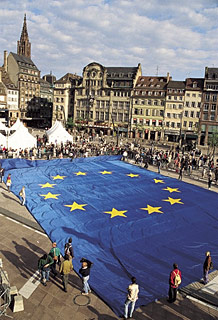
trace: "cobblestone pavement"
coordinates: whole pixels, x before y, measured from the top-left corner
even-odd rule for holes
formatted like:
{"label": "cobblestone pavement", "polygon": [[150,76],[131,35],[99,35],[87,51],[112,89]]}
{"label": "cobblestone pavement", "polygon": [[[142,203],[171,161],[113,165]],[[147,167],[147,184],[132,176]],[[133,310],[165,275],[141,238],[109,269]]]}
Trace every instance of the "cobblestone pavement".
{"label": "cobblestone pavement", "polygon": [[[7,192],[4,184],[0,184],[0,247],[1,245],[0,256],[3,261],[3,265],[8,274],[11,286],[16,286],[19,291],[36,271],[38,258],[45,252],[49,251],[51,247],[51,243],[49,239],[25,207],[21,206],[18,198],[11,193]],[[61,320],[65,319],[82,320],[115,320],[119,318],[112,311],[99,297],[92,293],[88,296],[81,296],[81,281],[77,274],[73,272],[70,277],[68,293],[62,292],[61,278],[51,279],[46,288],[40,284],[28,299],[24,298],[24,311],[13,313],[8,307],[7,314],[18,320],[51,320]],[[169,304],[165,298],[159,300],[137,309],[134,313],[133,319],[138,320],[148,319],[157,320],[169,320],[173,319],[196,320],[201,320],[218,319],[218,308],[209,304],[193,298],[189,298],[189,292],[179,294],[178,299],[175,304]],[[206,188],[205,182],[200,182],[184,178],[184,182],[193,183]],[[202,286],[199,282],[195,282],[192,287],[198,290],[202,290]],[[161,172],[172,177],[177,177],[174,172]],[[149,170],[157,171],[156,167],[149,166]],[[212,296],[214,297],[218,307],[217,293]],[[0,319],[8,319],[4,315]],[[200,294],[204,296],[203,290]],[[217,188],[213,190],[217,193]]]}

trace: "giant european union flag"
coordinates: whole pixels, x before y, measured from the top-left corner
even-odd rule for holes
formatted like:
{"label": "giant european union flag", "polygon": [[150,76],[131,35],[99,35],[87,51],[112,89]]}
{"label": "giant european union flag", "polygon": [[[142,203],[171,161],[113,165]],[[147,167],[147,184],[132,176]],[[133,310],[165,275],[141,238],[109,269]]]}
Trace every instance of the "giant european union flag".
{"label": "giant european union flag", "polygon": [[72,161],[68,159],[45,161],[9,160],[1,161],[6,170],[6,175],[11,172],[12,180],[12,190],[17,196],[23,184],[26,188],[27,207],[52,240],[57,242],[62,251],[65,243],[69,237],[73,237],[73,245],[75,252],[74,267],[77,272],[80,266],[79,260],[83,257],[90,259],[94,264],[91,271],[90,284],[97,294],[118,314],[122,313],[127,289],[131,275],[136,277],[140,287],[138,305],[142,305],[150,302],[157,298],[167,295],[169,273],[174,262],[178,263],[183,275],[182,286],[202,277],[202,266],[205,252],[209,250],[212,254],[214,265],[218,264],[218,197],[216,193],[167,177],[156,174],[120,161],[120,157],[105,157],[78,159]]}

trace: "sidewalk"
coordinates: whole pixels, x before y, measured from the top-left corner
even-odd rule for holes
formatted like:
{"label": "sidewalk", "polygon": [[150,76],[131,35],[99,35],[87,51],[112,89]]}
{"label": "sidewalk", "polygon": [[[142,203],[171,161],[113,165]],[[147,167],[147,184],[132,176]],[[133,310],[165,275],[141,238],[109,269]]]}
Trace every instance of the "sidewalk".
{"label": "sidewalk", "polygon": [[[0,231],[1,235],[0,240],[1,251],[0,256],[3,261],[3,265],[8,274],[11,286],[15,286],[20,290],[36,272],[38,259],[44,252],[48,252],[51,247],[51,243],[49,239],[25,207],[21,206],[19,200],[12,193],[8,193],[4,184],[0,184]],[[46,287],[39,284],[33,292],[29,289],[30,298],[24,298],[24,311],[13,314],[9,308],[7,314],[18,320],[51,320],[61,320],[65,319],[80,320],[114,320],[119,319],[104,302],[92,292],[89,296],[83,296],[80,294],[82,286],[80,279],[74,271],[70,277],[68,293],[62,292],[62,286],[60,276],[55,281],[51,276],[51,280]],[[202,301],[187,298],[186,295],[190,295],[190,287],[188,292],[181,292],[175,304],[169,304],[165,298],[159,300],[137,309],[134,313],[133,319],[138,320],[150,319],[155,320],[171,320],[178,319],[193,320],[197,319],[206,320],[218,318],[218,309],[209,304],[202,304]],[[216,301],[218,307],[218,300],[216,290],[218,283],[217,277],[215,277],[212,292],[211,294],[202,290],[201,295],[205,295],[212,294]],[[177,178],[177,174],[163,171],[162,174]],[[201,185],[196,181],[184,178],[185,182]],[[201,290],[203,286],[197,281],[197,289]],[[149,166],[150,170],[157,172],[157,168]],[[2,319],[8,319],[3,316]]]}

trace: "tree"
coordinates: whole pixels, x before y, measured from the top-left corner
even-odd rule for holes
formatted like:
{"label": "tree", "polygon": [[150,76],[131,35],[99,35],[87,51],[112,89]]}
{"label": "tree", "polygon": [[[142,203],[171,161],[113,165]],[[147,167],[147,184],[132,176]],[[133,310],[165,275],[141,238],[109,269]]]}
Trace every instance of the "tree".
{"label": "tree", "polygon": [[75,125],[75,124],[72,117],[69,117],[67,121],[66,125],[68,129],[72,129]]}
{"label": "tree", "polygon": [[209,135],[208,140],[208,145],[212,148],[212,152],[213,158],[214,158],[216,151],[216,147],[218,147],[218,132],[213,132],[212,135]]}

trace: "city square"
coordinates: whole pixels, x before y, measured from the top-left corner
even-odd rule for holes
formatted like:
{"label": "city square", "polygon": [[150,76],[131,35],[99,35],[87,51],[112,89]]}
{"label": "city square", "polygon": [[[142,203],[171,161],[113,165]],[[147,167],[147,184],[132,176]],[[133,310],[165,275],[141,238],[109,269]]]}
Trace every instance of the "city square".
{"label": "city square", "polygon": [[[151,72],[142,57],[136,62],[135,58],[129,59],[133,63],[115,62],[101,58],[98,63],[95,55],[74,65],[65,65],[65,61],[55,77],[55,66],[51,57],[51,73],[44,73],[49,67],[46,60],[36,58],[37,47],[40,53],[41,43],[30,42],[32,32],[38,32],[35,23],[41,28],[42,9],[37,9],[27,0],[22,15],[21,31],[16,50],[11,44],[4,43],[0,73],[0,218],[1,239],[0,264],[1,305],[0,317],[18,319],[76,319],[80,320],[145,319],[218,319],[217,226],[218,194],[218,70],[211,59],[205,60],[203,77],[196,70],[201,64],[183,74],[183,65],[170,72],[170,64],[165,68]],[[96,5],[93,15],[99,10],[105,13],[114,6],[113,1],[101,2]],[[64,3],[51,3],[51,16],[60,7],[59,19],[64,11]],[[91,4],[86,5],[81,1],[74,5],[81,9],[94,8]],[[11,7],[0,11],[0,15],[14,13]],[[206,15],[203,4],[197,9]],[[196,13],[197,6],[189,9]],[[213,8],[209,4],[207,14]],[[143,72],[144,64],[149,72]],[[127,8],[120,2],[122,10]],[[132,1],[126,1],[130,7]]]}

